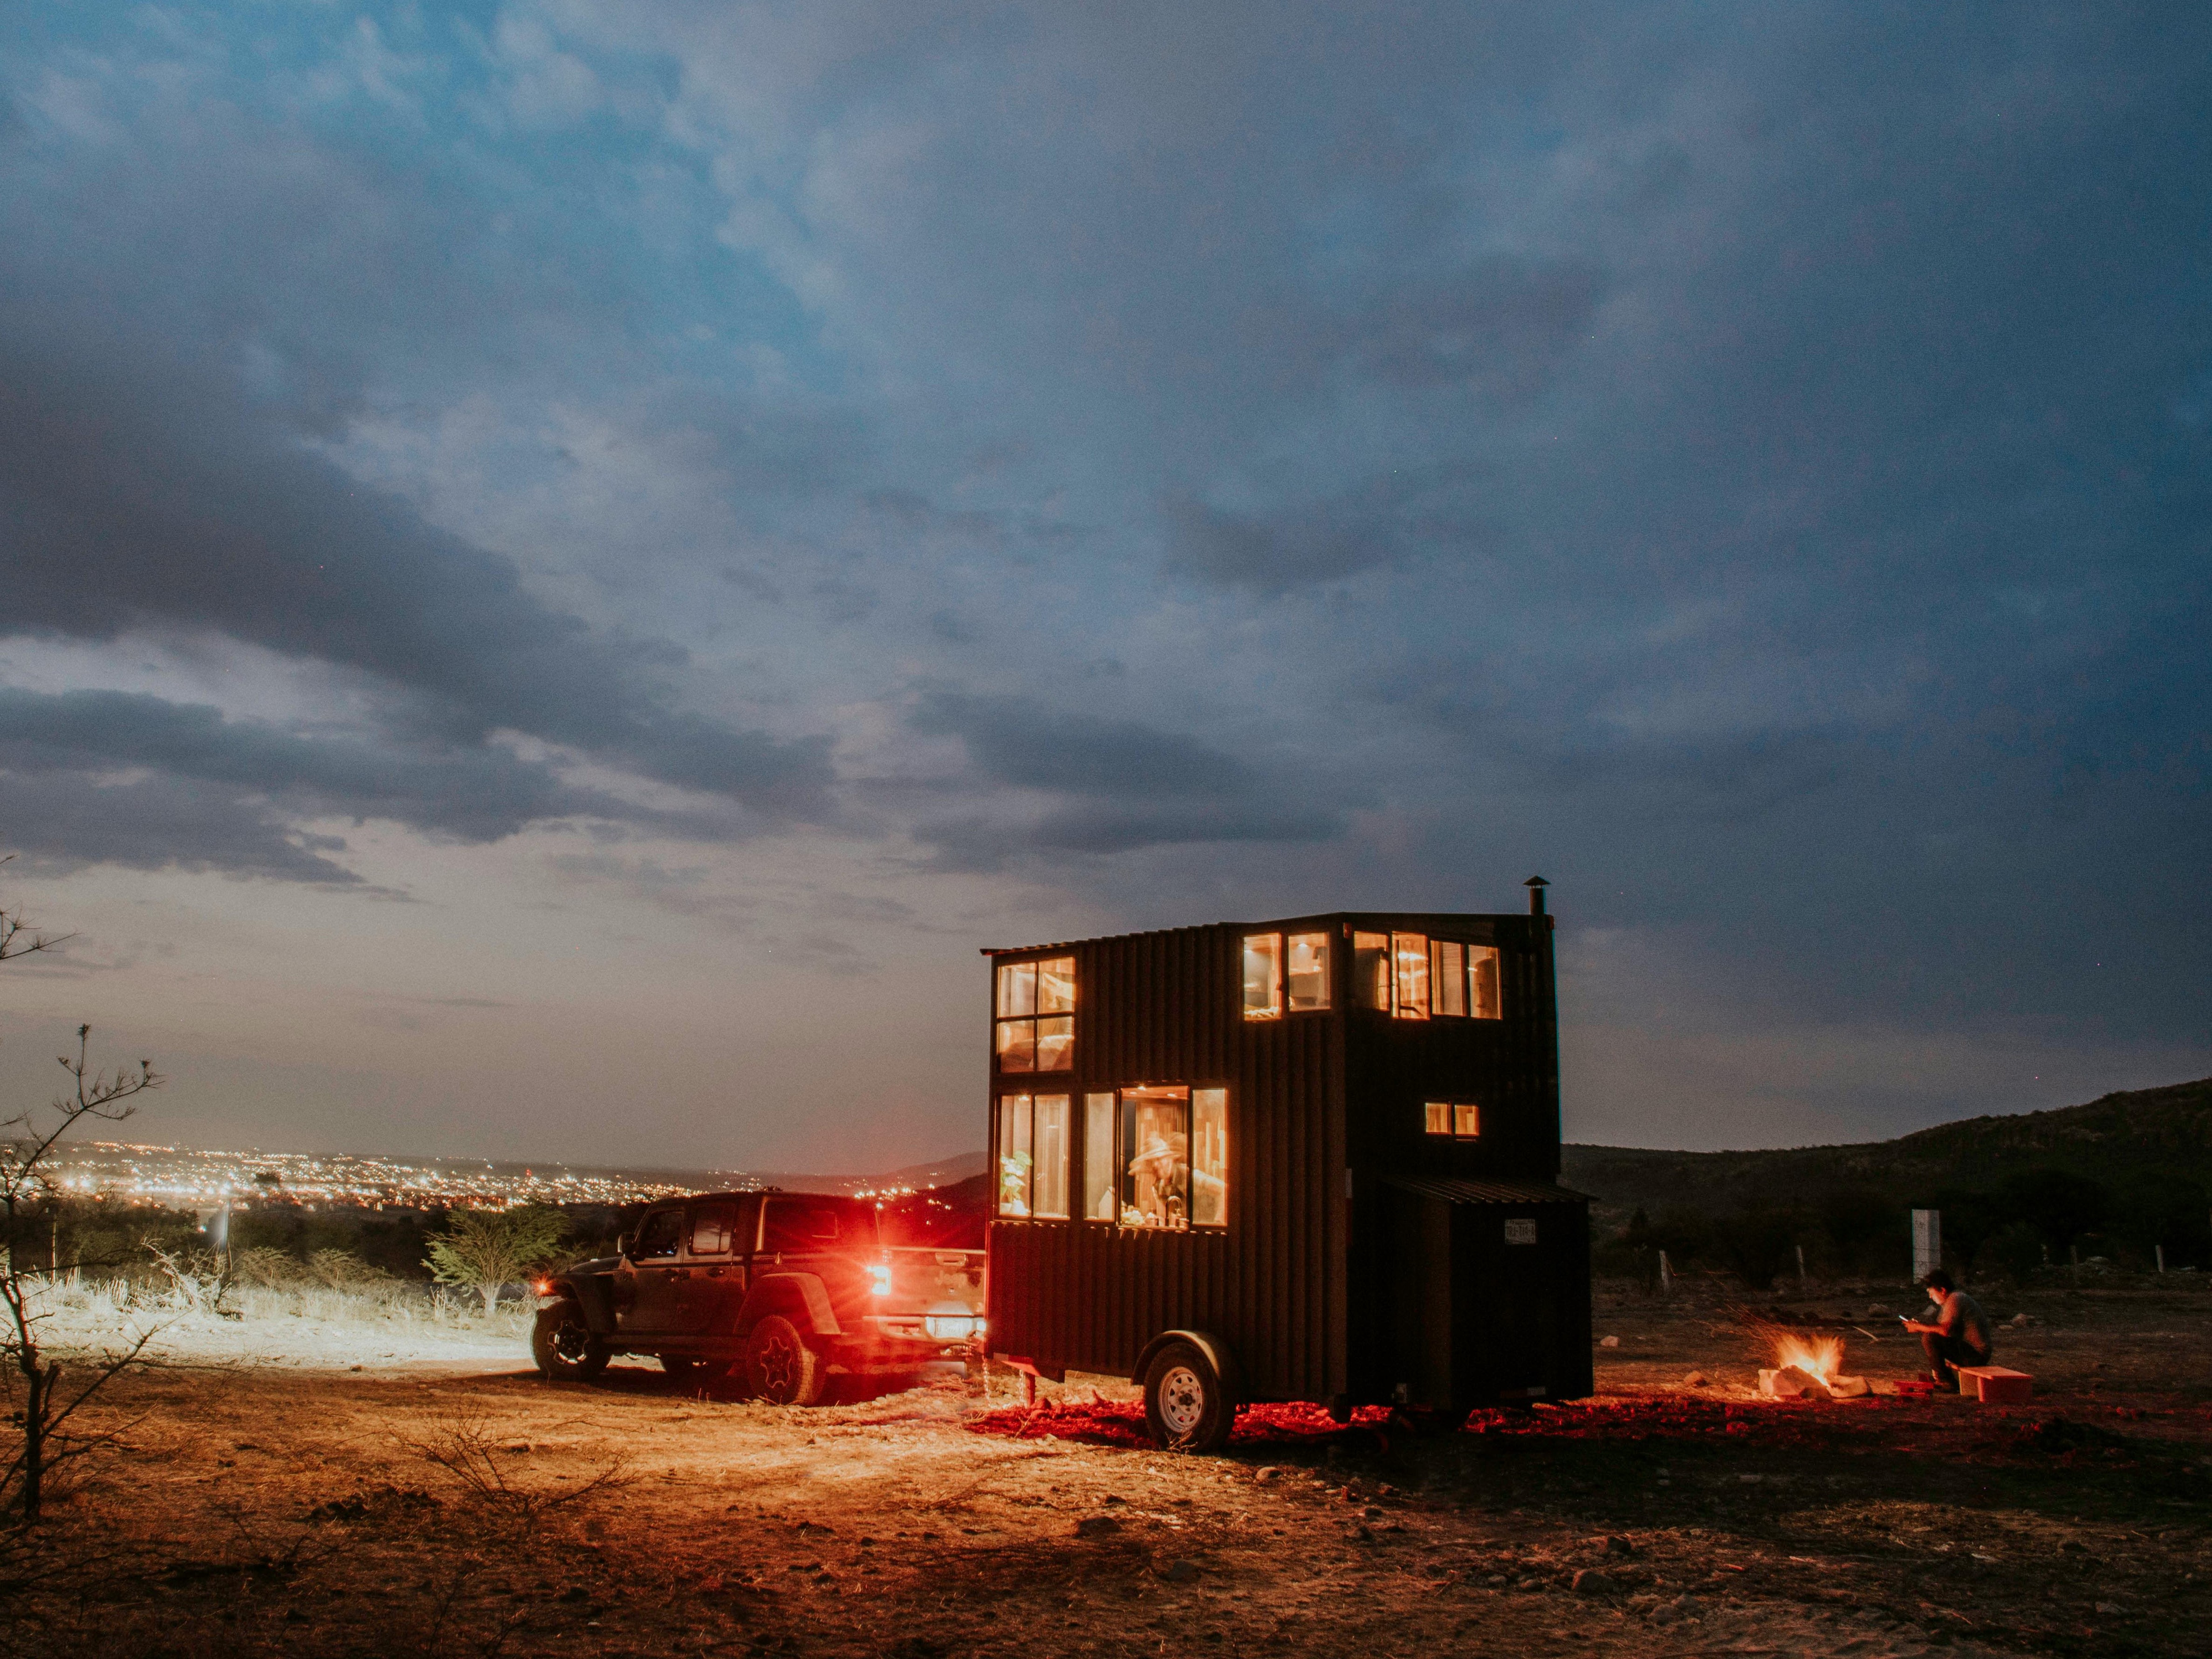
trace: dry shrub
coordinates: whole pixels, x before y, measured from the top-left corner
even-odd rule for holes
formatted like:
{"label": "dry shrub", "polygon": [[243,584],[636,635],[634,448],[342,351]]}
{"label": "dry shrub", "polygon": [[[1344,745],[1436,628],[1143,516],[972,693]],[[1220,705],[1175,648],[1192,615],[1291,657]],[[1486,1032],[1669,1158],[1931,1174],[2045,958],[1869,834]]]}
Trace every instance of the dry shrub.
{"label": "dry shrub", "polygon": [[538,1533],[550,1516],[580,1501],[610,1493],[629,1484],[628,1461],[618,1454],[597,1466],[586,1478],[558,1486],[522,1480],[516,1459],[528,1453],[528,1444],[497,1432],[482,1414],[467,1413],[447,1418],[422,1440],[402,1439],[401,1443],[442,1472],[463,1495],[503,1529],[517,1536]]}

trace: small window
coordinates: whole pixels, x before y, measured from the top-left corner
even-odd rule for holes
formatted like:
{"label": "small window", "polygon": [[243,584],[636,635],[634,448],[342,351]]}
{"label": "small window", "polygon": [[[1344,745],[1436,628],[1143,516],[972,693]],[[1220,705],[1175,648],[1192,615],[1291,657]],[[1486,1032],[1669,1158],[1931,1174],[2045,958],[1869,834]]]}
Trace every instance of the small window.
{"label": "small window", "polygon": [[1429,951],[1427,938],[1421,933],[1393,933],[1392,946],[1395,971],[1395,1015],[1400,1018],[1426,1019],[1430,1013]]}
{"label": "small window", "polygon": [[1325,1011],[1331,1006],[1330,935],[1325,932],[1291,934],[1287,939],[1286,984],[1288,1009],[1292,1012]]}
{"label": "small window", "polygon": [[1434,939],[1431,942],[1431,963],[1432,1012],[1437,1018],[1462,1018],[1467,1014],[1466,945],[1458,941]]}
{"label": "small window", "polygon": [[681,1208],[657,1211],[648,1215],[641,1226],[630,1255],[633,1261],[662,1260],[678,1255],[684,1234],[684,1214]]}
{"label": "small window", "polygon": [[1092,1220],[1111,1223],[1118,1218],[1115,1145],[1115,1096],[1110,1092],[1087,1094],[1085,1105],[1084,1214]]}
{"label": "small window", "polygon": [[1391,1007],[1390,939],[1387,933],[1355,933],[1353,936],[1353,1002],[1356,1006],[1388,1013]]}
{"label": "small window", "polygon": [[1042,961],[999,964],[995,994],[994,1048],[999,1070],[1007,1074],[1067,1070],[1073,1066],[1073,1011],[1075,1005],[1075,958],[1067,956]]}
{"label": "small window", "polygon": [[1278,1018],[1283,1012],[1282,936],[1269,933],[1244,937],[1243,943],[1243,1012],[1246,1020]]}
{"label": "small window", "polygon": [[998,1214],[1003,1217],[1065,1219],[1067,1216],[1070,1109],[1069,1096],[1016,1094],[1000,1098]]}
{"label": "small window", "polygon": [[836,1248],[842,1234],[842,1218],[838,1206],[831,1203],[789,1199],[774,1199],[768,1204],[763,1248],[768,1252],[803,1252]]}
{"label": "small window", "polygon": [[1430,1101],[1424,1103],[1425,1130],[1427,1134],[1470,1139],[1480,1137],[1480,1108],[1475,1103]]}
{"label": "small window", "polygon": [[691,1256],[719,1255],[726,1254],[730,1250],[732,1229],[733,1206],[725,1203],[700,1205],[693,1210],[689,1252]]}

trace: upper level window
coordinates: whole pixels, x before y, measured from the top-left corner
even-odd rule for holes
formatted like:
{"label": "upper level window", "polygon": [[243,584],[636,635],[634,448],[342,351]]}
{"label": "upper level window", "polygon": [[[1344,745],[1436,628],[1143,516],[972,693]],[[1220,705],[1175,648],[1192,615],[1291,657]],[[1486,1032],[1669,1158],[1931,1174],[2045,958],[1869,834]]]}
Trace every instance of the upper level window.
{"label": "upper level window", "polygon": [[1469,1017],[1491,1019],[1501,1018],[1498,989],[1499,951],[1494,947],[1439,939],[1431,942],[1431,973],[1435,1014],[1438,1017]]}
{"label": "upper level window", "polygon": [[1329,934],[1322,932],[1283,934],[1269,933],[1245,936],[1243,942],[1243,1012],[1247,1020],[1276,1018],[1285,1012],[1325,1011],[1330,1006]]}
{"label": "upper level window", "polygon": [[1499,953],[1497,948],[1401,932],[1353,933],[1353,994],[1356,1006],[1409,1019],[1465,1018],[1500,1018]]}
{"label": "upper level window", "polygon": [[997,1212],[1003,1217],[1066,1219],[1067,1216],[1071,1098],[1067,1095],[1016,1094],[1000,1097],[998,1132],[999,1193]]}
{"label": "upper level window", "polygon": [[1075,958],[1065,957],[1037,961],[1000,963],[997,969],[994,1030],[998,1068],[1003,1073],[1053,1072],[1068,1069],[1073,1064],[1073,1011],[1075,1005]]}

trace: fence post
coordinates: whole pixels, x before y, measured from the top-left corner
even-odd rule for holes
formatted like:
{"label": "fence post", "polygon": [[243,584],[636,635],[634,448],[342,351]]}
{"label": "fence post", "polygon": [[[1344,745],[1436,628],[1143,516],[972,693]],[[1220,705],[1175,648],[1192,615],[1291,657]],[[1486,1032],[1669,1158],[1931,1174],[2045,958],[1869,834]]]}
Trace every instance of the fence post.
{"label": "fence post", "polygon": [[1661,1293],[1664,1296],[1671,1294],[1672,1275],[1667,1252],[1662,1248],[1658,1253],[1659,1283]]}

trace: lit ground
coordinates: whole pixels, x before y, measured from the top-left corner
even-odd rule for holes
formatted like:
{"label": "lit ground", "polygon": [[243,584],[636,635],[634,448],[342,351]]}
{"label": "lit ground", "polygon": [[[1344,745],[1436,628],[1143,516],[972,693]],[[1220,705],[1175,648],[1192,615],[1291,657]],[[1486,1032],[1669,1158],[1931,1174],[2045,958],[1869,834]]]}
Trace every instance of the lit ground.
{"label": "lit ground", "polygon": [[[1948,1399],[1777,1407],[1746,1398],[1757,1358],[1709,1300],[1600,1297],[1599,1410],[1534,1413],[1483,1434],[1411,1435],[1394,1427],[1252,1444],[1205,1460],[1039,1436],[1101,1421],[1097,1410],[1029,1418],[1029,1437],[973,1431],[984,1412],[1014,1427],[1012,1380],[1000,1373],[988,1401],[954,1384],[803,1413],[697,1395],[645,1365],[619,1364],[595,1388],[546,1386],[520,1367],[517,1330],[416,1332],[276,1315],[175,1333],[173,1366],[119,1383],[106,1422],[136,1421],[55,1517],[50,1558],[84,1564],[1,1603],[0,1649],[26,1655],[760,1654],[1154,1654],[1241,1645],[1317,1654],[1883,1655],[1924,1651],[2199,1655],[2212,1615],[2208,1497],[2212,1497],[2212,1293],[2176,1280],[1999,1302],[2037,1316],[1999,1355],[2039,1376],[2037,1405],[2004,1412]],[[485,1497],[427,1458],[477,1443],[510,1495]],[[1904,1345],[1850,1337],[1853,1366],[1880,1380],[1907,1369]],[[1866,1306],[1903,1297],[1861,1289],[1798,1304],[1881,1327]],[[620,1482],[562,1501],[618,1462]]]}

